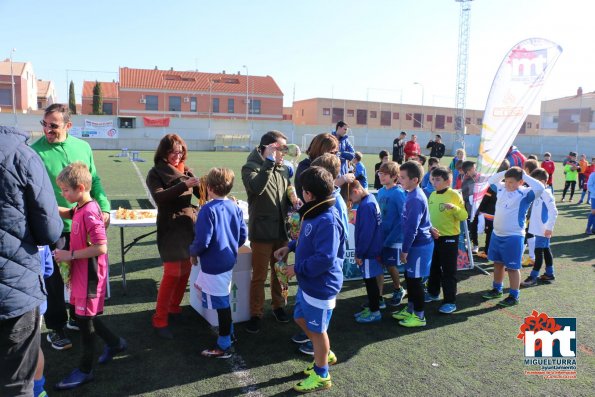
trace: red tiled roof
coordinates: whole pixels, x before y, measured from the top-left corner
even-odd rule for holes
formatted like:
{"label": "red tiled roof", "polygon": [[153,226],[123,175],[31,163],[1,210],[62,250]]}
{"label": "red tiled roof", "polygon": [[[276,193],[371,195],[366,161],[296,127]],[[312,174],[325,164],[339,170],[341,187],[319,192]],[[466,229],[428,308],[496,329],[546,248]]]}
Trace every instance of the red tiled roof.
{"label": "red tiled roof", "polygon": [[48,91],[50,87],[51,81],[47,81],[39,80],[37,82],[37,96],[40,97],[47,97],[48,95]]}
{"label": "red tiled roof", "polygon": [[[12,64],[12,72],[14,76],[20,76],[23,74],[26,64],[26,62],[17,62],[13,61]],[[0,75],[10,75],[11,73],[11,66],[10,59],[5,59],[4,61],[0,61]]]}
{"label": "red tiled roof", "polygon": [[250,76],[234,74],[191,72],[184,72],[168,70],[140,69],[133,69],[125,67],[120,69],[120,88],[145,89],[155,89],[173,91],[209,91],[212,80],[212,92],[218,92],[237,93],[246,91],[246,79],[248,78],[249,90],[250,94],[268,95],[284,95],[271,76]]}
{"label": "red tiled roof", "polygon": [[[101,87],[103,98],[118,98],[118,83],[114,82],[99,82],[101,85]],[[88,98],[86,97],[93,98],[93,89],[95,85],[96,81],[84,81],[83,84],[82,98]]]}

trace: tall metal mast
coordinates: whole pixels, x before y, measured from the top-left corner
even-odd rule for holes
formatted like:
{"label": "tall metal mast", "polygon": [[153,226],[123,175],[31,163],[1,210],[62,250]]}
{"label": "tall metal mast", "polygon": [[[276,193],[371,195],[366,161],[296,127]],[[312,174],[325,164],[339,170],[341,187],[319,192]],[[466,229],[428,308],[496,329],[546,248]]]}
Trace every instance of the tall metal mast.
{"label": "tall metal mast", "polygon": [[453,149],[455,151],[459,148],[465,148],[465,143],[464,139],[465,131],[465,115],[466,99],[467,77],[469,37],[469,20],[471,8],[470,0],[454,0],[461,3],[461,8],[459,26],[458,53],[457,78],[456,85],[456,102],[455,107],[456,111],[455,118],[455,131],[456,135]]}

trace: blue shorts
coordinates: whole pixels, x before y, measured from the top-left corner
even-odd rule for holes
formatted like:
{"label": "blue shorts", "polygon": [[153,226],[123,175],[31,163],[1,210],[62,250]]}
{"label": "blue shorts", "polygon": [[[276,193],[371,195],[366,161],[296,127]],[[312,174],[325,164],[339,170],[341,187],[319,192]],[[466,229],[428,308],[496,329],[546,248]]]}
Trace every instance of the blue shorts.
{"label": "blue shorts", "polygon": [[216,310],[219,309],[225,309],[230,307],[229,299],[229,295],[221,296],[216,296],[212,295],[202,292],[202,304],[203,308]]}
{"label": "blue shorts", "polygon": [[492,235],[488,252],[488,259],[495,262],[503,263],[507,269],[518,270],[521,268],[522,256],[524,249],[524,236],[519,235],[502,237],[498,236],[494,232]]}
{"label": "blue shorts", "polygon": [[319,309],[307,303],[304,298],[301,289],[298,289],[295,299],[294,314],[294,319],[303,318],[306,322],[307,328],[311,331],[317,333],[323,333],[327,331],[332,315],[333,309]]}
{"label": "blue shorts", "polygon": [[360,270],[364,279],[373,278],[383,273],[383,269],[381,264],[377,260],[373,259],[363,259],[363,263],[360,267]]}
{"label": "blue shorts", "polygon": [[428,277],[430,273],[430,269],[433,255],[434,246],[434,242],[432,241],[424,246],[412,246],[409,250],[407,257],[407,261],[404,266],[407,278],[417,278]]}
{"label": "blue shorts", "polygon": [[400,266],[400,258],[401,248],[382,247],[381,259],[382,265],[387,267],[396,266]]}
{"label": "blue shorts", "polygon": [[550,246],[550,238],[548,238],[541,236],[535,236],[535,248],[549,248]]}

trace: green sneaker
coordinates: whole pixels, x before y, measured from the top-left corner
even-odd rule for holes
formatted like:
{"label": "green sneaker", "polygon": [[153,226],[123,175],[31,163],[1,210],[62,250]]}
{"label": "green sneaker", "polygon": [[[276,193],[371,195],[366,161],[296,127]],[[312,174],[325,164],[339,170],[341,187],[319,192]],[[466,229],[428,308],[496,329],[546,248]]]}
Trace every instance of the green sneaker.
{"label": "green sneaker", "polygon": [[499,306],[508,307],[515,306],[519,304],[519,299],[515,299],[515,298],[509,295],[503,300],[499,302],[498,303]]}
{"label": "green sneaker", "polygon": [[367,307],[364,308],[364,309],[354,314],[354,318],[359,318],[357,317],[369,315],[369,313],[371,313],[369,308]]}
{"label": "green sneaker", "polygon": [[[335,365],[338,361],[337,357],[334,352],[331,350],[329,351],[328,360],[328,364],[331,365]],[[304,375],[305,375],[309,376],[314,373],[314,362],[313,362],[303,371]]]}
{"label": "green sneaker", "polygon": [[421,319],[414,313],[407,318],[400,321],[399,320],[399,325],[406,327],[422,327],[426,326],[426,319]]}
{"label": "green sneaker", "polygon": [[321,377],[315,373],[311,373],[306,379],[298,383],[294,387],[295,391],[303,393],[307,393],[316,391],[330,388],[332,386],[331,377],[329,373],[325,378]]}
{"label": "green sneaker", "polygon": [[399,311],[396,311],[392,313],[392,317],[397,320],[404,320],[412,316],[413,314],[408,312],[407,309],[407,307],[405,307]]}
{"label": "green sneaker", "polygon": [[482,294],[482,298],[487,300],[492,299],[502,298],[503,294],[502,290],[499,290],[494,288],[494,289],[491,290],[483,295]]}

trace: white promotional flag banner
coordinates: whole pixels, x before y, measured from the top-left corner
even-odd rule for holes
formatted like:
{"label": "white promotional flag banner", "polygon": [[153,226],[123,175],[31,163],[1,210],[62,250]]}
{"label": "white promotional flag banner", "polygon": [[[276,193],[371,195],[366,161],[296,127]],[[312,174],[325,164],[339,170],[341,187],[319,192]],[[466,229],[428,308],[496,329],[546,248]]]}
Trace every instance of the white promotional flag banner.
{"label": "white promotional flag banner", "polygon": [[516,44],[505,56],[495,76],[488,98],[483,118],[477,167],[480,177],[474,187],[473,202],[473,212],[474,214],[488,187],[487,179],[496,172],[513,142],[532,105],[537,98],[545,82],[562,51],[560,46],[548,40],[536,38],[531,38]]}

